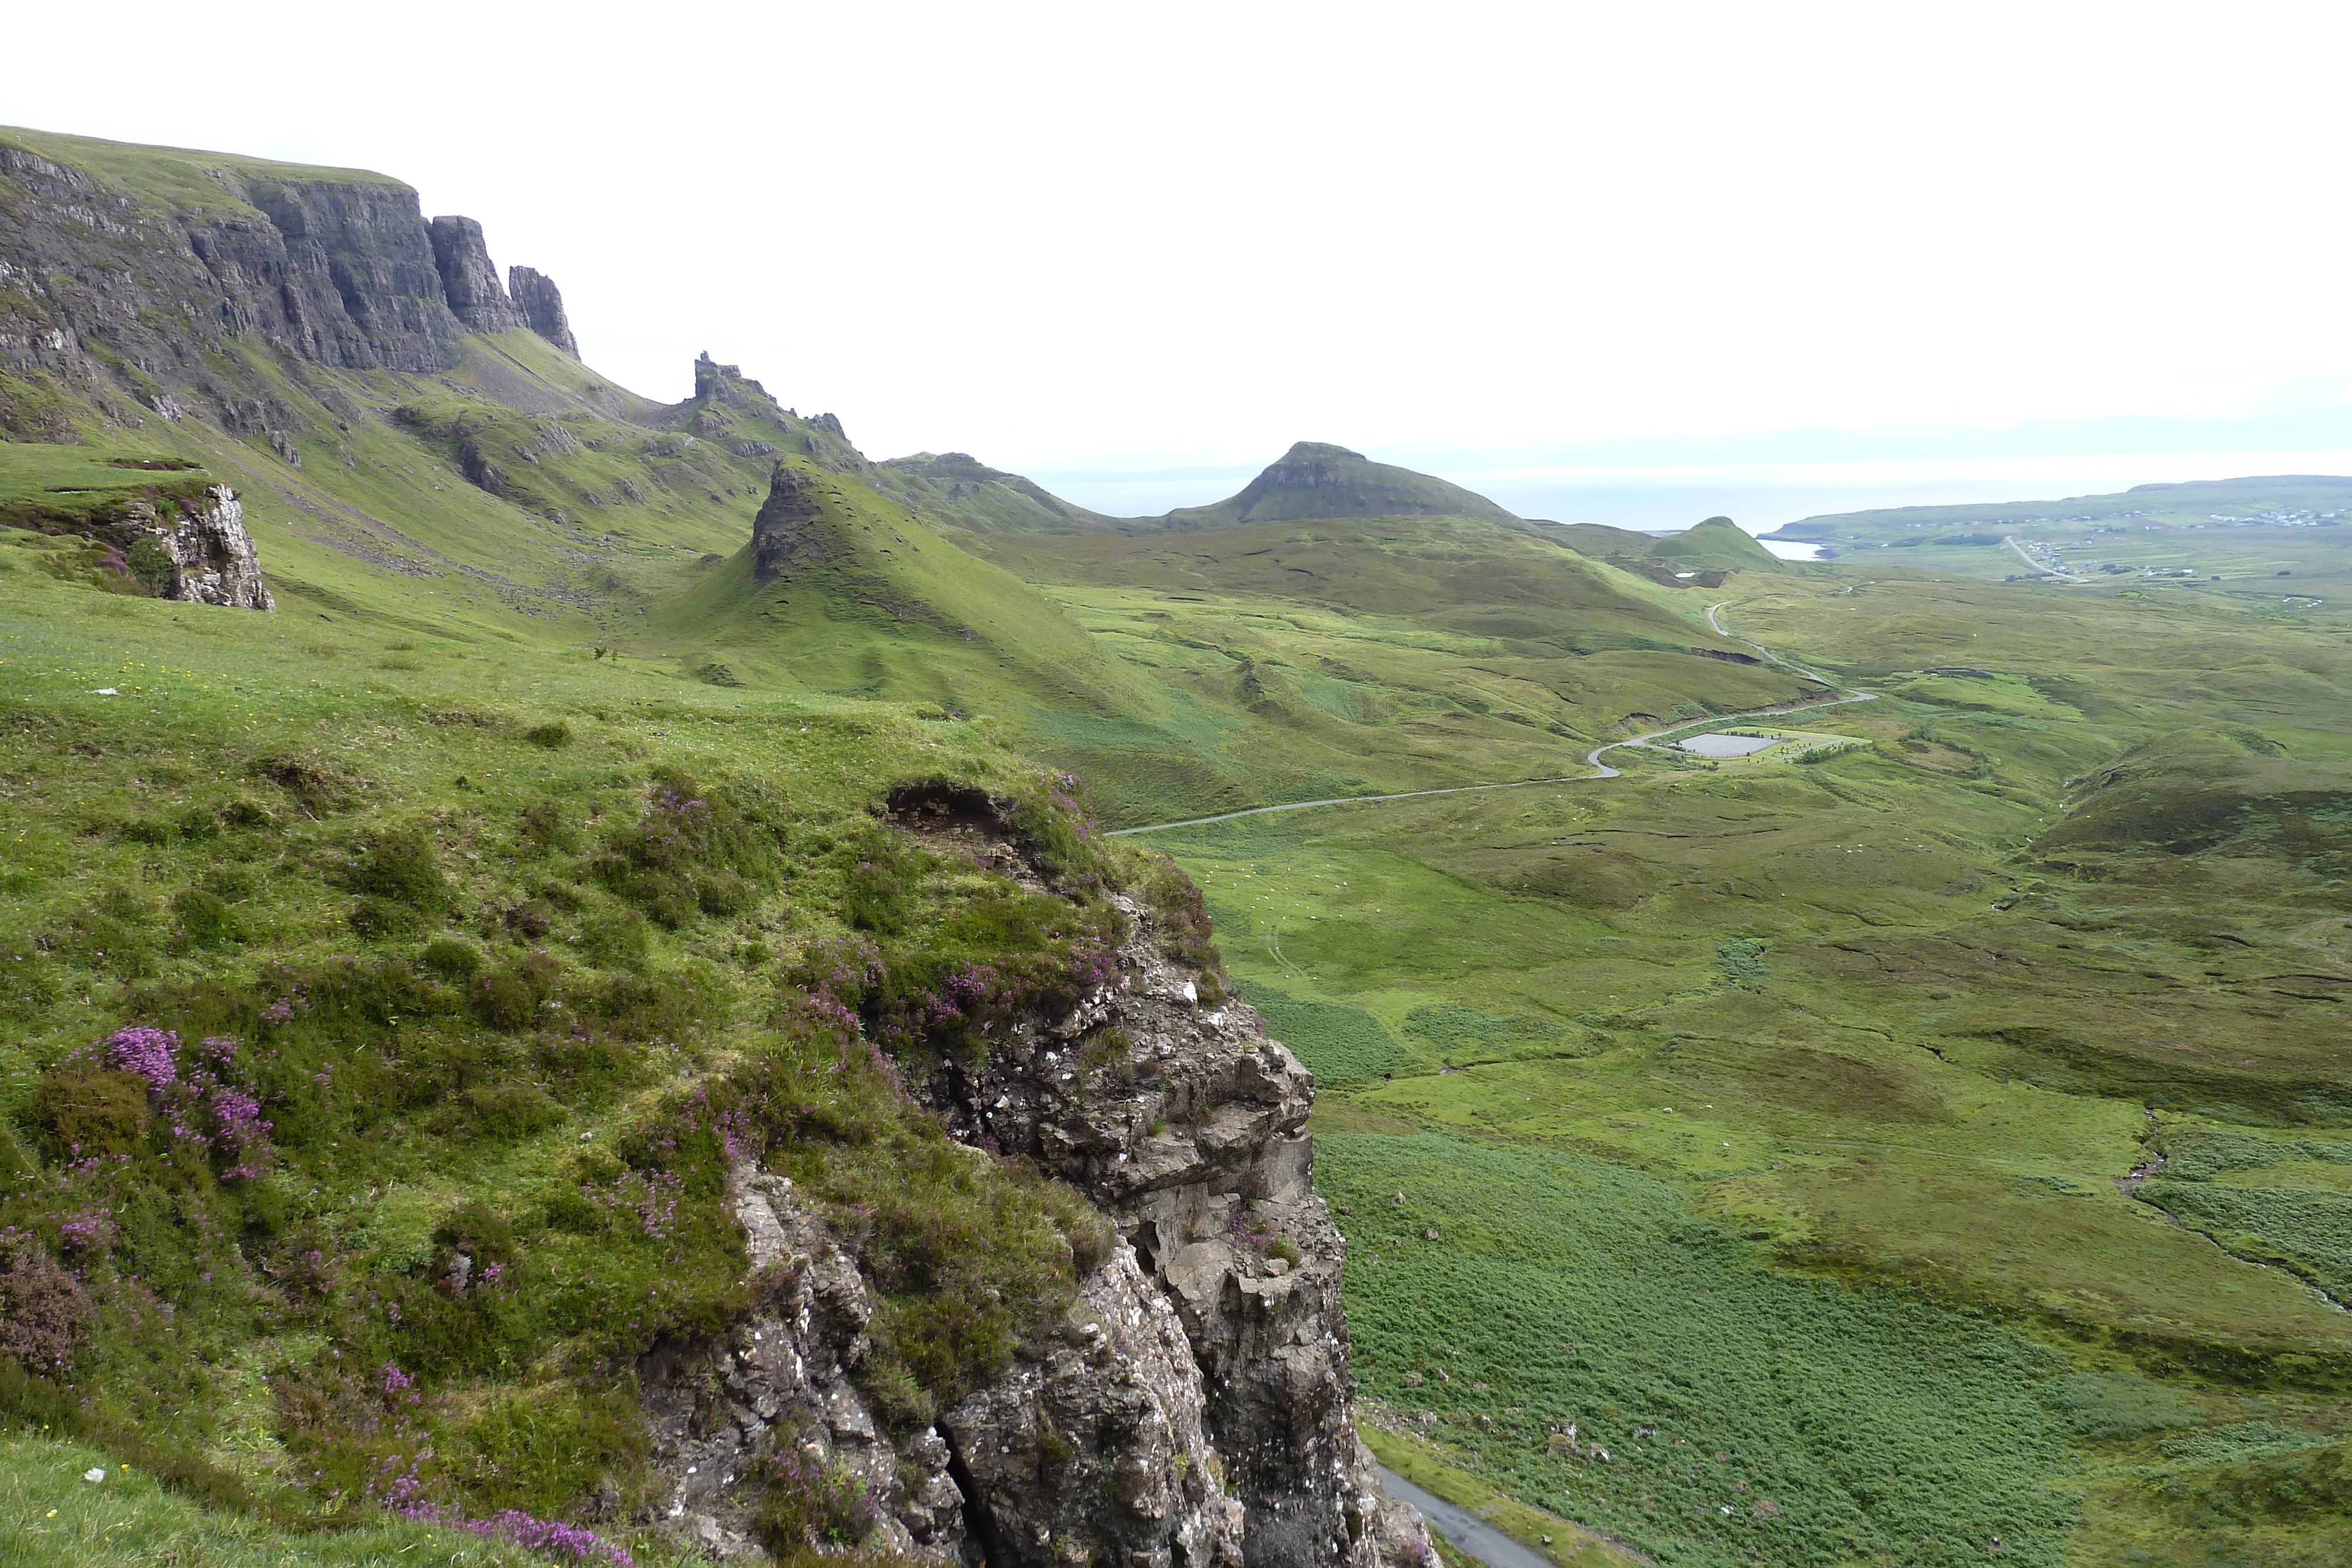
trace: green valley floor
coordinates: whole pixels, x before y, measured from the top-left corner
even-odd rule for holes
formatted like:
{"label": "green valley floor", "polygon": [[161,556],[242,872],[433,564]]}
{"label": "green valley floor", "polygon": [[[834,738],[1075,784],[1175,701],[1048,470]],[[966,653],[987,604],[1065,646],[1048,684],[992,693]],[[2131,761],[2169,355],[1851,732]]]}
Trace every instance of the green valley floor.
{"label": "green valley floor", "polygon": [[[1854,744],[1721,764],[1624,749],[1622,778],[1265,816],[1154,833],[1203,886],[1243,991],[1317,1073],[1319,1180],[1349,1235],[1357,1370],[1383,1425],[1516,1499],[1617,1535],[1664,1562],[1706,1563],[2324,1563],[2352,1554],[2344,1424],[2352,1340],[2352,1078],[2338,1054],[2352,915],[2341,634],[2295,642],[2227,612],[2114,599],[2053,612],[2019,590],[1840,572],[1736,597],[1725,625],[1883,695],[1804,720]],[[1974,651],[1968,672],[1927,673],[1959,643]]]}

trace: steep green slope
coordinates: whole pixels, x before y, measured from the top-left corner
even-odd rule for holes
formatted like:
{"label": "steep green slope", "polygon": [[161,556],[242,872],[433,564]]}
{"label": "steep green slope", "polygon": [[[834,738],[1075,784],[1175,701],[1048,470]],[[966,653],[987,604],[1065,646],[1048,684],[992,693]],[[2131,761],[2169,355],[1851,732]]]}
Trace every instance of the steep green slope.
{"label": "steep green slope", "polygon": [[1207,507],[1172,510],[1164,520],[1171,528],[1216,528],[1248,523],[1318,518],[1422,516],[1474,517],[1504,522],[1517,521],[1511,514],[1482,497],[1434,477],[1369,460],[1360,454],[1329,444],[1299,442],[1233,497]]}
{"label": "steep green slope", "polygon": [[762,582],[757,575],[752,543],[704,570],[698,582],[647,616],[646,632],[698,653],[703,679],[935,703],[944,709],[1023,716],[1045,712],[1150,721],[1165,712],[1165,701],[1050,602],[1003,570],[963,552],[855,478],[827,474],[801,490],[813,500],[816,516],[802,526],[796,564],[786,575]]}

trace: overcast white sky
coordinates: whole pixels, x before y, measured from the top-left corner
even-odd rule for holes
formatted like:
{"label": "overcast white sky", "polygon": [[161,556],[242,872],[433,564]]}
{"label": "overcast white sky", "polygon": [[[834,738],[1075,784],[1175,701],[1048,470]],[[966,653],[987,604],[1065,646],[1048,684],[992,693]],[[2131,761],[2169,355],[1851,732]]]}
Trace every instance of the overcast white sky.
{"label": "overcast white sky", "polygon": [[2343,78],[2352,14],[2344,5],[752,5],[403,7],[134,2],[12,14],[0,122],[386,171],[419,187],[426,210],[482,220],[497,262],[535,265],[558,279],[589,361],[649,395],[683,397],[697,350],[739,363],[802,412],[836,411],[869,455],[958,448],[1029,472],[1255,466],[1303,437],[1454,471],[1607,460],[1693,464],[1870,456],[2004,456],[2092,419],[2082,450],[2137,450],[2128,434],[2230,419],[2294,431],[2270,446],[2352,446],[2352,225]]}

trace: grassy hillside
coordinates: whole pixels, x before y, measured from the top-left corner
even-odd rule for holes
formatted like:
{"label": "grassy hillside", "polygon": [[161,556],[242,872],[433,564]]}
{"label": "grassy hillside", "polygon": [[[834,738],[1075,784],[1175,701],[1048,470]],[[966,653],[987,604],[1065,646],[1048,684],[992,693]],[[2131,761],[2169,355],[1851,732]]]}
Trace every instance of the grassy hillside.
{"label": "grassy hillside", "polygon": [[1721,588],[1729,573],[1740,571],[1785,573],[1793,570],[1727,517],[1716,517],[1676,533],[1658,537],[1597,524],[1548,525],[1546,534],[1574,550],[1664,587]]}
{"label": "grassy hillside", "polygon": [[1054,531],[1108,525],[1112,520],[1056,497],[1025,477],[989,467],[965,454],[919,454],[877,463],[869,482],[901,501],[926,522],[986,532]]}
{"label": "grassy hillside", "polygon": [[[884,1288],[870,1333],[886,1366],[950,1399],[1068,1304],[1077,1199],[1006,1168],[942,1157],[940,1134],[805,1008],[811,955],[851,940],[861,865],[892,864],[891,964],[990,963],[1018,995],[1057,994],[1108,906],[1037,894],[1056,919],[951,925],[969,896],[1028,897],[1010,881],[894,847],[877,816],[896,781],[957,778],[1016,804],[1025,838],[1078,887],[1139,874],[1129,854],[1087,841],[1062,781],[934,710],[776,695],[680,680],[542,636],[526,615],[488,638],[457,619],[403,628],[393,591],[331,622],[157,601],[87,568],[73,537],[0,528],[0,1413],[47,1435],[10,1450],[9,1539],[43,1563],[83,1562],[92,1531],[241,1561],[380,1562],[450,1538],[421,1528],[291,1542],[260,1528],[371,1526],[391,1502],[497,1538],[450,1560],[516,1563],[539,1521],[562,1521],[667,1562],[629,1369],[659,1336],[703,1328],[740,1309],[742,1254],[719,1180],[729,1149],[751,1138],[817,1203],[915,1202],[926,1269]],[[62,1437],[103,1450],[113,1479],[64,1499],[85,1460]],[[247,1521],[194,1521],[148,1478]],[[496,1270],[446,1291],[453,1249]],[[902,977],[892,995],[919,1009],[928,981]]]}
{"label": "grassy hillside", "polygon": [[1038,713],[1151,722],[1166,709],[1157,694],[1053,604],[1002,569],[971,556],[909,517],[904,509],[851,478],[828,475],[812,490],[821,509],[810,565],[783,579],[760,583],[748,543],[724,561],[704,565],[696,582],[648,615],[645,632],[688,651],[697,677],[713,682],[930,702],[944,711],[1002,714],[1026,729]]}

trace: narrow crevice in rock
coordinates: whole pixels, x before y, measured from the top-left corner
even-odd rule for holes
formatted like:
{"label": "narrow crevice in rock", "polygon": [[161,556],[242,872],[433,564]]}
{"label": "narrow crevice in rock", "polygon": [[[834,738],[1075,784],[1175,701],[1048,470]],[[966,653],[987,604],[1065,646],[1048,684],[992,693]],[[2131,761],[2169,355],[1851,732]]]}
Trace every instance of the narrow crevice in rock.
{"label": "narrow crevice in rock", "polygon": [[962,1516],[968,1542],[977,1544],[985,1568],[1016,1568],[1016,1559],[1007,1553],[979,1489],[957,1444],[951,1437],[948,1439],[947,1474],[963,1494]]}

